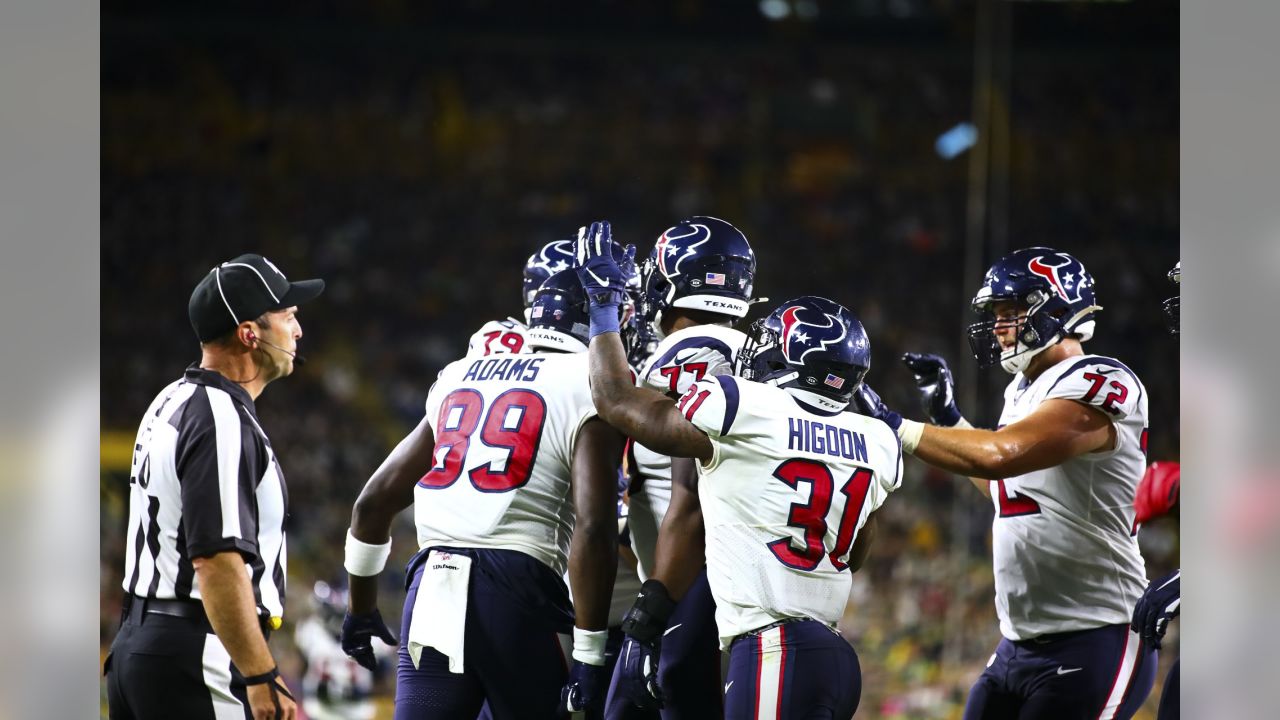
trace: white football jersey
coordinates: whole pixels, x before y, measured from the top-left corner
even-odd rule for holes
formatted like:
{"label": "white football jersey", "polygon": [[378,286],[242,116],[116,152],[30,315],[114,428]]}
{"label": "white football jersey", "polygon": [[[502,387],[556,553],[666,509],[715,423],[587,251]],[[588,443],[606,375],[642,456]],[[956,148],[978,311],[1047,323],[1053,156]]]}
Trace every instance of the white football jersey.
{"label": "white football jersey", "polygon": [[509,317],[503,320],[496,320],[485,323],[469,340],[466,357],[479,357],[497,354],[515,354],[526,352],[526,340],[525,335],[528,329],[525,324],[513,318]]}
{"label": "white football jersey", "polygon": [[1060,397],[1097,407],[1110,418],[1116,429],[1116,447],[1109,451],[1078,456],[1058,466],[989,483],[996,514],[993,520],[993,557],[997,608],[1002,634],[1012,640],[1129,622],[1134,607],[1146,586],[1145,566],[1137,543],[1133,503],[1137,486],[1145,470],[1148,396],[1136,374],[1120,362],[1106,357],[1087,355],[1067,358],[1028,383],[1020,373],[1008,386],[1000,426],[1010,425],[1032,414],[1042,402]]}
{"label": "white football jersey", "polygon": [[575,442],[582,425],[596,414],[589,389],[587,354],[531,354],[462,359],[444,367],[428,396],[425,410],[435,438],[435,460],[432,470],[420,480],[415,490],[415,518],[420,549],[438,545],[518,550],[541,561],[563,576],[573,524],[570,471]]}
{"label": "white football jersey", "polygon": [[699,467],[698,493],[705,523],[708,578],[716,606],[716,619],[722,650],[737,636],[787,618],[810,618],[834,627],[842,615],[853,585],[846,561],[860,528],[901,482],[902,452],[897,436],[884,422],[853,413],[824,414],[802,406],[786,390],[725,375],[698,381],[680,400],[680,410],[713,441],[712,461]]}
{"label": "white football jersey", "polygon": [[[638,374],[637,384],[667,394],[681,395],[696,382],[706,377],[732,373],[734,359],[747,338],[743,333],[728,327],[716,325],[701,325],[682,329],[664,338]],[[652,451],[637,443],[632,448],[637,473],[643,488],[642,492],[632,494],[629,512],[633,546],[639,562],[639,571],[642,578],[647,578],[652,571],[658,531],[671,500],[671,458]]]}

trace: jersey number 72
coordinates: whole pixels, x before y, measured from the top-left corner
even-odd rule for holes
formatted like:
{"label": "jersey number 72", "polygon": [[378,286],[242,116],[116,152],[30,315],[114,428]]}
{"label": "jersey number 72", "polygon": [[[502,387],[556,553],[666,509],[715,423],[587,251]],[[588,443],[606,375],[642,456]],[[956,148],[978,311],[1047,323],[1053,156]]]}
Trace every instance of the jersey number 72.
{"label": "jersey number 72", "polygon": [[824,541],[828,528],[826,517],[831,507],[835,486],[833,475],[826,464],[810,459],[795,458],[784,461],[775,469],[773,476],[793,489],[798,489],[800,481],[811,485],[808,503],[792,503],[788,515],[788,526],[804,529],[805,547],[799,550],[792,546],[790,537],[779,538],[767,544],[776,558],[785,565],[804,571],[814,571],[826,555],[839,572],[849,567],[844,559],[852,547],[857,523],[870,488],[872,470],[865,468],[857,469],[839,489],[846,497],[835,544],[831,552],[826,551]]}
{"label": "jersey number 72", "polygon": [[524,389],[510,389],[495,398],[486,411],[482,394],[473,389],[463,388],[452,391],[442,402],[436,424],[435,445],[436,466],[419,481],[418,486],[429,489],[449,488],[460,477],[471,441],[476,434],[483,445],[506,450],[509,454],[501,470],[494,470],[496,460],[474,468],[467,474],[473,486],[481,492],[506,492],[523,486],[529,479],[540,442],[546,414],[545,400],[535,391]]}

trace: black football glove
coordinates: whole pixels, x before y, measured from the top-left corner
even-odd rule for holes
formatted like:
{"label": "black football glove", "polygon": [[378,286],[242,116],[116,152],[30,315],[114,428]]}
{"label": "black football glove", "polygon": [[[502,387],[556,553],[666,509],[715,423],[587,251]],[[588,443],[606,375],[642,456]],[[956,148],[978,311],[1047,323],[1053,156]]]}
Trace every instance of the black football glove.
{"label": "black football glove", "polygon": [[962,416],[955,402],[954,381],[946,361],[939,355],[908,352],[902,358],[904,364],[913,375],[922,404],[923,409],[932,424],[947,427],[953,427],[961,421]]}
{"label": "black football glove", "polygon": [[661,647],[661,639],[676,604],[663,584],[657,579],[646,580],[635,603],[625,616],[621,627],[626,636],[618,659],[620,669],[618,691],[633,704],[641,708],[663,708],[664,697],[658,682],[658,670]]}
{"label": "black football glove", "polygon": [[356,615],[348,612],[344,617],[340,640],[343,651],[362,666],[372,671],[376,669],[377,661],[373,651],[371,640],[375,637],[392,646],[399,644],[397,639],[383,621],[379,611],[375,608],[372,612]]}
{"label": "black football glove", "polygon": [[1141,636],[1143,640],[1155,648],[1159,648],[1171,619],[1178,616],[1180,611],[1180,569],[1152,582],[1136,605],[1130,627]]}
{"label": "black football glove", "polygon": [[596,720],[603,717],[603,706],[608,688],[609,678],[605,672],[605,665],[597,666],[575,660],[571,667],[568,680],[562,688],[558,713],[560,718],[569,718],[571,713],[585,712],[587,720]]}

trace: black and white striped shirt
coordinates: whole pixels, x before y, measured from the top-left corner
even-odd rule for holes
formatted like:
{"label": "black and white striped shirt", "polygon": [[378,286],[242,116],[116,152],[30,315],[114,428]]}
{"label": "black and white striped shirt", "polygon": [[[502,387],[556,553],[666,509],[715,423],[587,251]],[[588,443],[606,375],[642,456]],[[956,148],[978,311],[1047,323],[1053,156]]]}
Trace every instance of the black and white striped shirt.
{"label": "black and white striped shirt", "polygon": [[200,591],[191,560],[234,549],[242,554],[249,570],[260,615],[278,617],[283,615],[286,563],[285,532],[287,497],[284,479],[268,439],[257,420],[253,400],[244,389],[218,373],[193,366],[187,369],[183,378],[167,386],[152,403],[140,424],[132,460],[130,506],[124,590],[139,597],[200,600]]}

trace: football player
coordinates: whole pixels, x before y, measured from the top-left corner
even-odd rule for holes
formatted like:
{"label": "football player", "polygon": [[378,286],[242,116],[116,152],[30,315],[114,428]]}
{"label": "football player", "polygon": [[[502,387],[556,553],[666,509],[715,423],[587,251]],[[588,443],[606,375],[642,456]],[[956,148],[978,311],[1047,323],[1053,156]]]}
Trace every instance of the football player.
{"label": "football player", "polygon": [[508,353],[515,354],[525,351],[526,340],[525,335],[534,297],[541,284],[553,275],[569,268],[572,260],[572,240],[558,240],[548,243],[528,258],[523,269],[523,292],[524,322],[510,317],[500,320],[493,320],[486,323],[468,340],[467,357],[483,356]]}
{"label": "football player", "polygon": [[[756,270],[755,256],[745,235],[730,223],[714,217],[694,215],[662,232],[641,269],[639,330],[648,329],[659,342],[639,368],[637,384],[677,399],[699,380],[732,372],[734,359],[747,337],[730,326],[747,314],[751,302]],[[664,720],[717,718],[721,711],[721,666],[714,623],[714,607],[705,572],[701,572],[672,619],[660,672],[667,699],[661,713]],[[689,460],[676,460],[637,441],[630,448],[629,528],[641,578],[651,576],[657,563],[659,527],[672,537],[702,538],[702,520],[696,493],[686,485],[697,474]],[[654,711],[643,712],[615,690],[619,676],[616,668],[607,711],[608,720],[623,720],[654,717]],[[634,365],[637,349],[630,347],[627,359]],[[624,342],[631,337],[623,325]]]}
{"label": "football player", "polygon": [[[655,452],[696,461],[696,488],[705,525],[705,554],[720,649],[729,653],[729,672],[724,694],[724,718],[847,718],[856,710],[862,683],[856,653],[834,628],[848,601],[852,573],[865,557],[872,533],[863,531],[871,515],[900,483],[901,450],[894,432],[882,422],[844,411],[869,366],[869,342],[861,325],[848,310],[824,298],[805,297],[786,303],[753,327],[742,357],[743,380],[728,374],[708,375],[693,383],[676,404],[665,393],[631,384],[616,321],[618,269],[608,249],[609,223],[600,222],[577,245],[577,266],[591,303],[590,386],[602,418]],[[665,685],[655,670],[671,630],[671,613],[692,579],[687,569],[668,575],[662,562],[647,580],[622,626],[628,637],[619,661],[624,694],[660,701]]]}
{"label": "football player", "polygon": [[997,612],[1003,639],[969,694],[965,720],[1008,718],[1130,718],[1152,688],[1156,666],[1155,650],[1129,627],[1130,614],[1147,581],[1135,534],[1133,502],[1145,465],[1148,396],[1135,372],[1114,358],[1085,354],[1081,345],[1093,336],[1097,311],[1093,278],[1077,258],[1050,248],[1036,247],[1010,253],[990,267],[971,305],[983,318],[969,327],[969,340],[980,367],[1000,366],[1014,376],[1004,393],[1004,407],[997,430],[974,429],[956,408],[951,374],[941,357],[908,353],[904,360],[914,376],[931,424],[915,423],[888,409],[868,386],[860,389],[856,402],[861,411],[882,419],[897,430],[905,451],[938,468],[966,476],[994,503],[993,554]]}
{"label": "football player", "polygon": [[[409,583],[402,619],[396,697],[396,718],[475,718],[485,701],[494,720],[549,718],[585,709],[599,718],[608,681],[604,668],[607,616],[617,559],[616,486],[624,440],[620,433],[596,417],[587,383],[587,304],[576,274],[571,269],[548,278],[534,298],[527,341],[534,352],[517,356],[468,357],[444,367],[429,394],[424,419],[371,477],[355,503],[344,562],[350,578],[350,607],[342,634],[343,649],[362,663],[372,663],[370,637],[395,642],[376,609],[376,579],[389,553],[389,526],[396,513],[413,504],[420,550],[407,567]],[[557,635],[573,628],[573,667],[567,671]],[[563,578],[567,566],[573,590],[572,608]]]}
{"label": "football player", "polygon": [[[339,640],[347,602],[347,592],[319,580],[314,584],[310,602],[312,613],[295,624],[294,643],[305,660],[306,669],[302,679],[302,706],[308,718],[316,720],[372,720],[377,713],[372,697],[375,673],[359,664],[343,652]],[[383,667],[383,660],[394,657],[396,649],[381,643],[373,647],[379,669]]]}
{"label": "football player", "polygon": [[[1180,614],[1180,569],[1152,582],[1137,603],[1131,621],[1131,628],[1158,649],[1171,621]],[[1141,523],[1169,512],[1177,502],[1180,495],[1180,467],[1178,463],[1158,462],[1151,465],[1144,476],[1135,503],[1137,521]],[[1176,658],[1173,663],[1166,678],[1158,709],[1157,720],[1172,720],[1180,717],[1180,658]],[[1164,301],[1164,309],[1170,333],[1180,334],[1180,293]],[[1180,287],[1180,262],[1169,272],[1169,279]]]}

